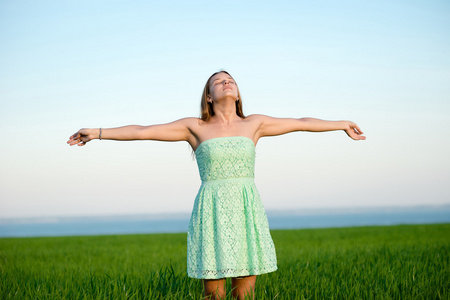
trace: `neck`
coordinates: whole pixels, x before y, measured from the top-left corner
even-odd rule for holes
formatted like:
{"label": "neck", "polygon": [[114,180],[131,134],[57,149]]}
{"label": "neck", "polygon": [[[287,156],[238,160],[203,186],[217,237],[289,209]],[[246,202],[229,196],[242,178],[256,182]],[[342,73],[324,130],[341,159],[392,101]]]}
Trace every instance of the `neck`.
{"label": "neck", "polygon": [[230,101],[226,101],[214,102],[214,114],[213,118],[216,122],[224,124],[228,124],[234,120],[239,118],[239,117],[236,113],[236,107],[235,102],[236,101],[232,100]]}

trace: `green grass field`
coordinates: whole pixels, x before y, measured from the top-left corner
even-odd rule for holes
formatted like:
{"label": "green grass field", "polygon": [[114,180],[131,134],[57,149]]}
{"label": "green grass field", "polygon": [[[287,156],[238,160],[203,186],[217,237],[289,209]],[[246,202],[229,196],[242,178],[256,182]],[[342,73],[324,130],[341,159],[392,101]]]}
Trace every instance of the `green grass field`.
{"label": "green grass field", "polygon": [[[273,273],[259,276],[257,280],[256,299],[450,299],[450,277],[449,260],[450,246],[450,224],[426,225],[293,230],[274,230],[272,234],[277,251],[279,270]],[[35,238],[0,238],[0,299],[202,299],[202,286],[200,281],[188,278],[186,274],[186,234],[151,234],[141,235]]]}

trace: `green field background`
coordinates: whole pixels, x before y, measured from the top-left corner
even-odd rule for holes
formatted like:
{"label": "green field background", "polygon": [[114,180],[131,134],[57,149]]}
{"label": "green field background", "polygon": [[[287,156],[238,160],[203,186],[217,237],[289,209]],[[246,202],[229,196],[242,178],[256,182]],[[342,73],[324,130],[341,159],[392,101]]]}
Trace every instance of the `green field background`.
{"label": "green field background", "polygon": [[[415,225],[289,230],[275,230],[271,231],[276,248],[279,268],[276,272],[258,276],[255,293],[256,299],[449,299],[450,279],[449,261],[450,243],[450,223],[429,225]],[[202,285],[200,280],[188,278],[186,274],[186,233],[180,234],[159,234],[104,236],[25,238],[0,238],[0,299],[202,299]]]}

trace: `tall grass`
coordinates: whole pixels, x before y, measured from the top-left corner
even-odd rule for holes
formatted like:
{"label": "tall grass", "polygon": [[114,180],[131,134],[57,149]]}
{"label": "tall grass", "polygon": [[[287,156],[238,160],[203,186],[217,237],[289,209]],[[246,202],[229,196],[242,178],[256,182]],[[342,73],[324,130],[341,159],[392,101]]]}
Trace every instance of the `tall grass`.
{"label": "tall grass", "polygon": [[[293,230],[271,231],[277,250],[279,270],[273,273],[258,276],[255,293],[256,299],[450,299],[450,278],[449,260],[450,246],[450,224],[429,225]],[[186,234],[152,234],[140,235],[34,238],[0,238],[0,299],[201,299],[202,293],[201,281],[186,277]]]}

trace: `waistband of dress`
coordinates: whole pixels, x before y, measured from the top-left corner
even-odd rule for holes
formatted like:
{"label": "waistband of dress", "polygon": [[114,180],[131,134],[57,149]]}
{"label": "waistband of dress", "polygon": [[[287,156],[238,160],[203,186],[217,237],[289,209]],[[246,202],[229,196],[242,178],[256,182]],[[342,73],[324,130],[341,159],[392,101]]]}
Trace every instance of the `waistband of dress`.
{"label": "waistband of dress", "polygon": [[212,180],[202,181],[202,185],[215,183],[228,182],[254,182],[254,177],[238,177],[234,178],[230,178],[216,179]]}

